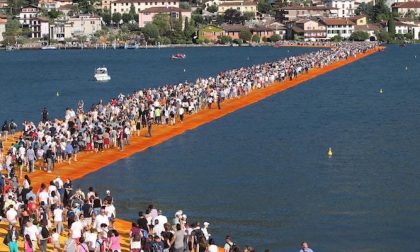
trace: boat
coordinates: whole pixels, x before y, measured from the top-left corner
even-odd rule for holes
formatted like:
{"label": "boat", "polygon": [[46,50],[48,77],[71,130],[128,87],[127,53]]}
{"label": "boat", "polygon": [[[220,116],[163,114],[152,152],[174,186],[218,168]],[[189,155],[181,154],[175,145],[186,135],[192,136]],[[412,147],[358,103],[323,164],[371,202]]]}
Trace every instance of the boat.
{"label": "boat", "polygon": [[103,82],[111,80],[111,78],[108,74],[108,71],[106,67],[100,67],[95,70],[95,72],[94,77],[96,81],[100,81]]}
{"label": "boat", "polygon": [[58,48],[56,46],[48,45],[44,46],[42,46],[41,49],[44,50],[55,50]]}
{"label": "boat", "polygon": [[185,59],[186,57],[186,55],[184,54],[178,53],[173,55],[172,54],[171,59]]}

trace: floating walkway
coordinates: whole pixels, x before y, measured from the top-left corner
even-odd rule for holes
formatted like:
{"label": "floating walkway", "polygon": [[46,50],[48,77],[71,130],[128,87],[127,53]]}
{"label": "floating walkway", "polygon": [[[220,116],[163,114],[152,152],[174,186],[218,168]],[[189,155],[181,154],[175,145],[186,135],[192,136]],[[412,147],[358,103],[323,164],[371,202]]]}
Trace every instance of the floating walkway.
{"label": "floating walkway", "polygon": [[[196,114],[187,117],[182,124],[178,122],[175,126],[154,125],[151,138],[145,137],[147,133],[147,129],[142,129],[140,138],[132,134],[130,141],[130,145],[126,145],[122,152],[116,148],[97,153],[93,152],[81,152],[77,155],[79,161],[70,163],[70,165],[66,162],[60,164],[56,164],[52,173],[47,173],[44,171],[37,170],[30,175],[32,185],[36,194],[41,183],[48,183],[59,175],[64,180],[68,178],[72,180],[79,179],[117,161],[131,156],[186,132],[218,119],[247,106],[258,102],[268,97],[298,85],[304,82],[366,57],[384,48],[376,48],[353,57],[333,63],[322,68],[313,69],[306,73],[300,75],[292,80],[287,80],[280,82],[276,82],[265,88],[253,90],[246,96],[241,97],[237,99],[231,99],[227,100],[221,104],[221,110],[218,110],[216,105],[211,109],[205,109]],[[121,251],[130,251],[129,246],[130,242],[128,233],[131,228],[131,222],[119,219],[116,220],[115,227],[120,232],[121,243],[123,247]],[[3,237],[7,231],[7,224],[2,220],[0,227],[0,237]],[[0,241],[0,251],[8,251],[4,244]],[[23,251],[22,246],[22,239],[19,239],[19,251]],[[48,252],[53,250],[50,243]],[[6,142],[4,146],[10,146],[10,142]],[[62,237],[61,244],[66,240]],[[133,219],[137,217],[133,215]]]}

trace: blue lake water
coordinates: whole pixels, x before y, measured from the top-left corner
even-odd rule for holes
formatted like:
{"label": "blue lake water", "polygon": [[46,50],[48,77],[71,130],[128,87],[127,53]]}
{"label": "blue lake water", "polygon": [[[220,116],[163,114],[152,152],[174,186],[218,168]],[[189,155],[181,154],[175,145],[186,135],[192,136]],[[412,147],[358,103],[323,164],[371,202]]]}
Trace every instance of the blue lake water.
{"label": "blue lake water", "polygon": [[[150,87],[181,82],[187,80],[192,81],[199,77],[212,76],[223,70],[271,61],[292,55],[296,55],[315,50],[302,48],[298,49],[278,49],[269,47],[255,48],[243,48],[193,48],[171,49],[123,50],[86,50],[26,51],[0,52],[0,85],[2,89],[2,100],[0,108],[0,119],[13,119],[21,122],[25,120],[40,120],[42,108],[46,105],[52,118],[63,118],[66,106],[75,108],[79,99],[85,100],[85,109],[102,99],[106,101],[120,93],[126,94],[143,87]],[[110,82],[100,84],[93,80],[94,70],[102,66],[106,66],[112,79]],[[187,54],[187,58],[183,60],[170,60],[171,55],[179,52]]]}
{"label": "blue lake water", "polygon": [[[181,208],[194,220],[211,222],[210,230],[219,244],[223,244],[223,235],[230,234],[240,245],[251,244],[261,251],[267,247],[272,251],[297,251],[301,240],[308,240],[315,251],[401,251],[405,250],[420,251],[420,242],[417,236],[420,231],[420,171],[418,167],[420,160],[420,128],[420,46],[409,46],[405,48],[394,47],[307,82],[170,140],[160,145],[109,166],[76,182],[84,188],[93,185],[102,192],[109,188],[116,197],[118,216],[127,219],[134,219],[137,212],[152,202],[169,215]],[[287,49],[277,50],[266,48],[243,48],[238,51],[226,48],[222,49],[198,49],[207,53],[194,74],[205,75],[242,64],[250,54],[256,62],[287,55]],[[162,55],[161,63],[149,68],[150,74],[157,67],[164,69],[178,68],[172,75],[162,69],[162,76],[149,76],[155,80],[177,80],[184,78],[182,70],[187,61],[174,63],[162,61],[169,53],[159,51],[147,52]],[[109,97],[120,91],[128,91],[134,87],[123,87],[113,83],[108,86],[91,86],[85,90],[86,96]],[[121,69],[137,51],[104,53],[103,57],[121,64],[113,63]],[[89,75],[97,61],[82,70],[64,74],[70,78],[83,72]],[[219,57],[220,50],[230,54],[221,67],[214,58]],[[131,79],[127,83],[135,82],[130,73],[120,77],[116,73],[115,80]],[[335,154],[330,160],[326,155],[330,146]],[[8,113],[13,108],[3,105],[1,113]],[[290,53],[303,53],[303,49],[290,49]],[[51,101],[45,101],[65,107],[66,103]],[[28,104],[39,102],[26,96]],[[74,101],[77,96],[71,93],[74,97],[61,99]],[[196,49],[189,49],[188,60]],[[40,56],[41,52],[26,52]],[[10,87],[9,81],[1,85]],[[88,52],[94,56],[99,52]]]}

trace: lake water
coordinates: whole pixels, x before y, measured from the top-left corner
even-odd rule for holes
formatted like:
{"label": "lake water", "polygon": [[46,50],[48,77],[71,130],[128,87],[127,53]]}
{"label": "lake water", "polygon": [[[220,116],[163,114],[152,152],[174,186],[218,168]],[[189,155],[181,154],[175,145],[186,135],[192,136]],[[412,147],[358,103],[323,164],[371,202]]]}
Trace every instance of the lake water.
{"label": "lake water", "polygon": [[[58,50],[16,51],[10,52],[0,51],[0,84],[2,88],[2,100],[0,108],[0,119],[13,119],[21,122],[25,120],[40,120],[42,108],[46,105],[52,118],[63,118],[67,106],[75,108],[79,99],[85,100],[85,110],[101,99],[107,101],[121,93],[126,94],[143,87],[150,87],[181,82],[188,80],[192,81],[199,77],[212,76],[223,70],[271,61],[291,55],[296,55],[315,50],[302,48],[298,49],[278,49],[270,47],[256,48],[192,48],[170,49],[124,50]],[[103,66],[107,67],[112,80],[106,83],[98,83],[93,80],[94,70]],[[187,54],[187,58],[183,60],[170,60],[171,55],[179,52]]]}
{"label": "lake water", "polygon": [[[127,219],[134,219],[137,212],[152,202],[171,216],[177,209],[182,209],[194,220],[211,222],[210,231],[219,244],[223,244],[223,237],[229,233],[240,245],[251,244],[261,251],[267,247],[272,251],[297,251],[301,240],[308,240],[315,251],[401,251],[405,250],[420,251],[420,241],[417,236],[420,231],[420,171],[418,165],[420,161],[420,128],[420,45],[401,48],[395,46],[359,61],[254,104],[213,122],[174,138],[160,145],[109,166],[76,182],[84,188],[93,185],[102,192],[109,188],[116,197],[118,216]],[[148,51],[162,56],[161,64],[151,63],[150,72],[162,67],[162,76],[149,76],[155,80],[178,80],[183,78],[183,63],[188,69],[195,68],[198,75],[206,75],[247,62],[248,55],[257,62],[287,55],[287,49],[254,48],[189,49],[187,55],[207,52],[198,65],[191,65],[187,62],[165,62],[169,51]],[[123,69],[133,54],[142,55],[143,51],[88,52],[93,57],[103,57],[115,63],[112,68]],[[98,87],[92,84],[84,90],[86,96],[110,97],[124,88],[114,82]],[[57,83],[85,72],[88,77],[98,60],[80,70],[65,74]],[[136,81],[129,75],[118,77],[117,70],[111,70],[112,77]],[[78,67],[57,59],[54,68],[64,63],[69,69]],[[84,60],[91,60],[77,52],[59,52],[70,58],[66,53],[73,53]],[[332,158],[326,157],[329,146],[335,152]],[[220,67],[213,59],[219,57],[225,60]],[[290,53],[304,53],[303,49],[289,49]],[[14,109],[2,105],[2,114]],[[29,105],[39,102],[25,96]],[[69,93],[73,98],[59,98],[74,101],[77,93]],[[64,106],[70,103],[43,101]],[[43,52],[21,52],[40,56]],[[1,85],[12,87],[9,80]],[[39,74],[38,79],[50,77]],[[229,56],[220,57],[221,51]],[[131,86],[121,91],[130,91]],[[36,62],[31,56],[29,61]],[[174,68],[173,74],[167,73]]]}

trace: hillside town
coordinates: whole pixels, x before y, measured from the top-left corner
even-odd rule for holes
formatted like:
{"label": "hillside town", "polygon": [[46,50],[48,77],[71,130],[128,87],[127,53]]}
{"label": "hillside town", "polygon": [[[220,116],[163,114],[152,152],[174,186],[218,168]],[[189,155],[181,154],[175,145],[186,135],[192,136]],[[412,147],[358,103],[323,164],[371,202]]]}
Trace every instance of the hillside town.
{"label": "hillside town", "polygon": [[239,0],[193,0],[187,1],[171,0],[9,0],[0,0],[0,42],[2,47],[12,46],[28,48],[55,45],[69,47],[93,47],[100,48],[113,47],[136,48],[144,46],[183,45],[203,44],[212,45],[231,45],[273,43],[283,40],[308,41],[333,41],[338,42],[344,40],[362,41],[366,40],[403,43],[409,41],[419,40],[420,30],[420,1],[394,0]]}

